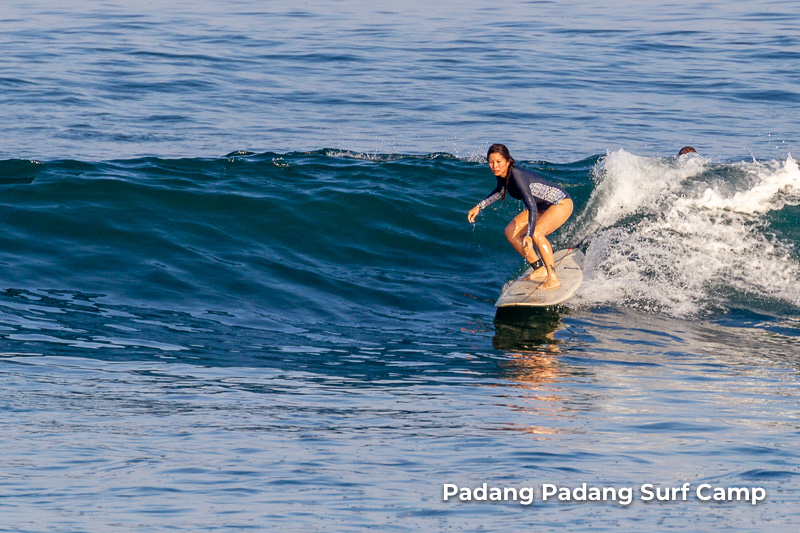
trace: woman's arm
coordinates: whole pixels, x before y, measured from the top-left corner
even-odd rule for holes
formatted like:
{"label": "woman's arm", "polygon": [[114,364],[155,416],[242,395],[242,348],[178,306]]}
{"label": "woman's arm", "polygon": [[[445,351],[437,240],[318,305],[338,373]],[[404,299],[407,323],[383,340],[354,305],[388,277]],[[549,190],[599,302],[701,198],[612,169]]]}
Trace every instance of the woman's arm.
{"label": "woman's arm", "polygon": [[538,219],[538,212],[536,198],[532,193],[528,182],[519,175],[512,172],[512,179],[514,179],[516,185],[522,196],[523,203],[528,211],[528,225],[527,230],[522,242],[524,251],[528,254],[534,251],[534,245],[532,236]]}
{"label": "woman's arm", "polygon": [[538,212],[536,198],[532,193],[529,185],[526,180],[513,173],[512,176],[522,196],[523,203],[528,211],[528,226],[526,234],[526,237],[531,237],[535,228],[538,217]]}
{"label": "woman's arm", "polygon": [[501,198],[503,192],[504,186],[498,179],[498,185],[492,192],[468,212],[468,220],[472,223],[480,212],[481,211]]}

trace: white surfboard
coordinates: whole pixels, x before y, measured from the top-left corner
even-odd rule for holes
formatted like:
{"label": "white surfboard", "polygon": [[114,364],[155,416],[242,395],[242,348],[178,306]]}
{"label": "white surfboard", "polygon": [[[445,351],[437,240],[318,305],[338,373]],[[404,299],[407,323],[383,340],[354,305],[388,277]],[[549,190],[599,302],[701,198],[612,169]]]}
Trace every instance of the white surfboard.
{"label": "white surfboard", "polygon": [[513,281],[505,285],[498,300],[495,304],[496,307],[525,306],[539,307],[556,305],[565,302],[576,292],[583,279],[584,254],[577,248],[558,250],[554,255],[556,274],[561,284],[560,288],[548,290],[536,290],[542,282],[525,280],[523,279],[531,273],[532,269],[528,268],[523,274]]}

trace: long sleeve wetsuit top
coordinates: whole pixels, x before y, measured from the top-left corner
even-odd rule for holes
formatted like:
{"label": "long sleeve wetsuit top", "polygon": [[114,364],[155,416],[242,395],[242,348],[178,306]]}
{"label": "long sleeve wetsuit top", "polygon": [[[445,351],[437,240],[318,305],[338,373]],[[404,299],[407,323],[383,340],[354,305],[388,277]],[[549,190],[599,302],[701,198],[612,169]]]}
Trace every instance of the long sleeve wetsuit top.
{"label": "long sleeve wetsuit top", "polygon": [[531,236],[535,227],[539,211],[543,211],[566,198],[570,198],[569,194],[562,188],[550,182],[537,173],[524,169],[517,168],[512,166],[509,171],[508,179],[501,177],[497,177],[497,187],[484,199],[477,206],[482,210],[503,197],[505,191],[515,199],[522,200],[528,211],[528,226],[526,235]]}

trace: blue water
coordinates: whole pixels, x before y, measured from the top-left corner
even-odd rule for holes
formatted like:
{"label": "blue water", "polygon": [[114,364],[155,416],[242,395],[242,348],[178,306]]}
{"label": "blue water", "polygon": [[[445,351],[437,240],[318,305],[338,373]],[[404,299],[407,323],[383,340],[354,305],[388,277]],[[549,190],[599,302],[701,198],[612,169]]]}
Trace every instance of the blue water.
{"label": "blue water", "polygon": [[[669,4],[514,2],[491,6],[475,2],[387,5],[348,0],[339,2],[176,2],[167,7],[126,2],[9,2],[0,9],[0,221],[0,531],[510,531],[703,530],[790,531],[797,530],[800,320],[800,170],[797,165],[798,13],[792,2],[674,2]],[[586,254],[585,282],[567,305],[536,312],[496,312],[498,290],[524,266],[502,237],[502,228],[522,207],[510,198],[468,224],[465,214],[495,183],[483,156],[492,142],[506,142],[520,163],[567,188],[576,205],[574,216],[551,238],[556,248],[579,246]],[[474,489],[483,485],[535,489],[535,502],[442,500],[445,483]],[[541,500],[545,483],[573,489],[582,486],[635,489],[633,502]],[[701,487],[764,489],[765,501],[701,501],[695,490]],[[691,484],[687,500],[643,501],[642,484],[666,489]],[[700,154],[676,159],[677,149],[689,143]]]}

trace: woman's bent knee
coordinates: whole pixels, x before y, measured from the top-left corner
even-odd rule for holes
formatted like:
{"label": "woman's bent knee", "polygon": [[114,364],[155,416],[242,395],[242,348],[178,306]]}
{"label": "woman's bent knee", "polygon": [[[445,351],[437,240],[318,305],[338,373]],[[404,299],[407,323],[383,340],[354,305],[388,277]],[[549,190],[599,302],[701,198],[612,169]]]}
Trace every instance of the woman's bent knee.
{"label": "woman's bent knee", "polygon": [[512,241],[517,240],[522,232],[524,228],[520,228],[516,221],[514,220],[505,227],[504,233],[507,240]]}

